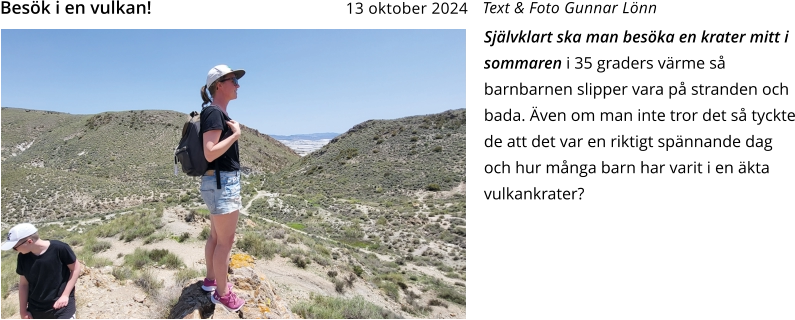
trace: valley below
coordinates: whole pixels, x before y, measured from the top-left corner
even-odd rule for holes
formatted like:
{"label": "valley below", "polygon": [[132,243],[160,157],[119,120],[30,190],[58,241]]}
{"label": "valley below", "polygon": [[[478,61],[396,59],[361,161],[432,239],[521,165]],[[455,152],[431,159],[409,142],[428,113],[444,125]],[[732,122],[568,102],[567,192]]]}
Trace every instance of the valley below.
{"label": "valley below", "polygon": [[312,152],[321,148],[332,140],[330,139],[308,140],[278,140],[283,144],[292,149],[301,156],[304,156]]}

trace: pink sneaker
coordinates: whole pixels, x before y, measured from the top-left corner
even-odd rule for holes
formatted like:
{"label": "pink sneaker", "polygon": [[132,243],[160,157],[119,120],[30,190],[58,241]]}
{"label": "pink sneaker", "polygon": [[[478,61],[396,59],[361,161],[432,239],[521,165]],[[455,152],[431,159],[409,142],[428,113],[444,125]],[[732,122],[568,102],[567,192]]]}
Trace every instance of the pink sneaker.
{"label": "pink sneaker", "polygon": [[216,304],[221,304],[227,311],[231,312],[235,312],[241,309],[241,307],[245,304],[244,300],[237,297],[235,293],[230,290],[225,297],[218,297],[217,291],[213,293],[210,297],[212,302]]}
{"label": "pink sneaker", "polygon": [[[206,278],[203,281],[202,286],[201,286],[204,291],[211,292],[215,291],[217,288],[217,283],[215,279],[211,280],[210,280]],[[233,286],[231,282],[227,280],[227,287],[230,292]]]}
{"label": "pink sneaker", "polygon": [[204,291],[211,292],[216,290],[217,288],[217,284],[215,279],[211,280],[210,280],[206,278],[203,281],[202,286],[201,286]]}

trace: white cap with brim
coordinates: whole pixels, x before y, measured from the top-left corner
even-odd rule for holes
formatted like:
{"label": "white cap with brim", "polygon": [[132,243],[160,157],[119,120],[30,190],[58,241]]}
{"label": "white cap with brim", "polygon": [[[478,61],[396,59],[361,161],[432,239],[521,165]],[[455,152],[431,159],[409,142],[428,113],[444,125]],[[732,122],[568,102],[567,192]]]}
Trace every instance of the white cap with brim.
{"label": "white cap with brim", "polygon": [[206,85],[208,89],[213,83],[227,74],[234,73],[237,79],[243,78],[245,71],[241,69],[237,70],[233,70],[226,65],[218,65],[209,70],[208,75],[207,74]]}
{"label": "white cap with brim", "polygon": [[1,250],[9,250],[13,248],[20,240],[36,233],[38,228],[29,223],[23,223],[15,226],[10,230],[7,236],[6,241],[2,243]]}

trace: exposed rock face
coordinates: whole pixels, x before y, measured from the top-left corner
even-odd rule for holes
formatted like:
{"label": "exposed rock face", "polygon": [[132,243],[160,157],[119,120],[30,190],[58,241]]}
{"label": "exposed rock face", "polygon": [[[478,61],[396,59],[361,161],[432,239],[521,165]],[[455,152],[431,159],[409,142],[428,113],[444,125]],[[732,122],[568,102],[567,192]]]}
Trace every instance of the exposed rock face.
{"label": "exposed rock face", "polygon": [[201,290],[201,281],[189,285],[184,288],[178,302],[169,313],[169,318],[175,319],[186,318],[193,319],[197,317],[204,318],[217,318],[221,319],[242,318],[260,319],[265,318],[271,319],[276,318],[294,318],[294,317],[281,298],[276,295],[271,284],[264,275],[259,274],[249,267],[234,269],[229,279],[234,285],[233,289],[237,296],[247,301],[242,309],[234,313],[227,312],[223,307],[217,307],[209,300],[209,294]]}
{"label": "exposed rock face", "polygon": [[210,318],[214,313],[216,309],[215,304],[211,302],[208,293],[201,288],[202,283],[199,281],[183,288],[182,292],[178,301],[170,311],[169,314],[169,318],[174,319],[178,319],[182,318],[193,319],[197,316],[202,319]]}

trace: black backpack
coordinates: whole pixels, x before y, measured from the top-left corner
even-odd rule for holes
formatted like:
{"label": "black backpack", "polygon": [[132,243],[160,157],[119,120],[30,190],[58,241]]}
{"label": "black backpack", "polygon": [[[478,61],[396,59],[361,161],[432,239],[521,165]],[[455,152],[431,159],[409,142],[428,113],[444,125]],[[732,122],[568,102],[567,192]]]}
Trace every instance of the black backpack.
{"label": "black backpack", "polygon": [[194,111],[190,113],[190,119],[183,125],[182,136],[180,141],[174,152],[175,156],[175,176],[177,173],[177,163],[180,163],[184,173],[190,176],[203,176],[208,169],[209,165],[204,155],[203,144],[203,139],[200,133],[201,128],[200,117],[200,113]]}

